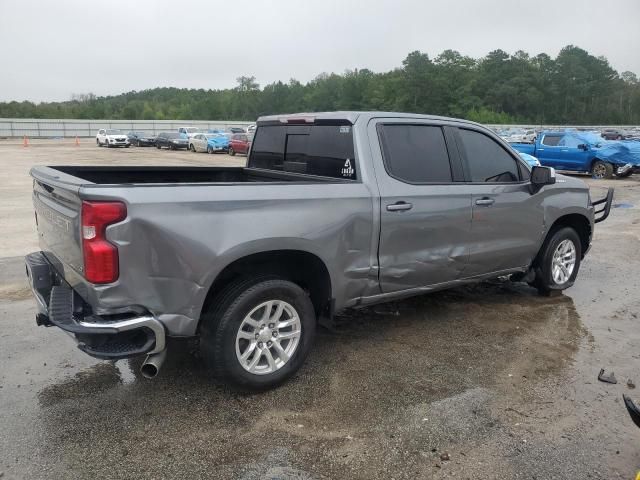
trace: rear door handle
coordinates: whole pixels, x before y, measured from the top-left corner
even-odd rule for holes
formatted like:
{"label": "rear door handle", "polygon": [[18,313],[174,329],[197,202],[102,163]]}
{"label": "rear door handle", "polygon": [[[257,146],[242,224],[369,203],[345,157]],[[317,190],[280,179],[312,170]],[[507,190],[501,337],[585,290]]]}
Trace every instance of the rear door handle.
{"label": "rear door handle", "polygon": [[401,201],[399,201],[394,204],[390,204],[386,206],[387,211],[403,211],[410,210],[413,206],[412,204],[407,202]]}
{"label": "rear door handle", "polygon": [[495,203],[495,200],[491,198],[480,198],[482,199],[477,199],[475,202],[476,205],[483,206],[489,206]]}

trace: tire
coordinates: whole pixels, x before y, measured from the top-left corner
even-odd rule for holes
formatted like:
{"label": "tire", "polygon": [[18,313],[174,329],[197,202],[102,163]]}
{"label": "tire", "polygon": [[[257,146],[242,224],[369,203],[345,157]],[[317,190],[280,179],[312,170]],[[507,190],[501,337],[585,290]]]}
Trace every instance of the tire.
{"label": "tire", "polygon": [[212,147],[208,145],[207,148],[207,152],[208,154],[212,154],[213,152],[213,151]]}
{"label": "tire", "polygon": [[194,153],[196,153],[196,149],[194,145],[192,143],[189,147],[190,150]]}
{"label": "tire", "polygon": [[[307,294],[297,284],[275,277],[259,277],[239,279],[223,290],[211,304],[211,308],[203,313],[200,332],[200,350],[206,366],[217,377],[243,390],[263,390],[275,387],[290,378],[302,365],[310,350],[315,335],[316,319],[313,306]],[[261,319],[269,303],[273,302],[271,313],[272,321]],[[298,323],[277,328],[277,323],[295,320],[299,319]],[[289,355],[288,360],[278,354],[276,343]],[[279,322],[274,321],[278,311],[277,305],[281,305]],[[247,356],[243,365],[241,357],[243,353]],[[246,323],[248,318],[255,326]],[[294,338],[294,332],[299,332],[298,337]],[[251,367],[251,362],[257,362]]]}
{"label": "tire", "polygon": [[161,145],[160,145],[156,143],[156,147],[157,149],[161,149],[162,148]]}
{"label": "tire", "polygon": [[125,148],[129,148],[131,146],[129,145],[125,145]]}
{"label": "tire", "polygon": [[98,147],[102,147],[102,145],[99,140],[99,139],[96,138],[96,143]]}
{"label": "tire", "polygon": [[614,170],[612,165],[610,163],[599,160],[594,161],[592,166],[591,171],[592,178],[597,179],[609,179],[613,177]]}
{"label": "tire", "polygon": [[[534,263],[535,278],[531,285],[537,288],[540,294],[547,295],[554,291],[562,291],[573,285],[578,273],[582,256],[582,244],[579,236],[573,228],[560,226],[549,233]],[[572,268],[566,268],[570,253],[572,252],[573,264]],[[565,268],[557,268],[560,258],[564,258],[565,262],[562,262]]]}
{"label": "tire", "polygon": [[236,153],[232,147],[229,147],[228,154],[231,156],[235,156]]}

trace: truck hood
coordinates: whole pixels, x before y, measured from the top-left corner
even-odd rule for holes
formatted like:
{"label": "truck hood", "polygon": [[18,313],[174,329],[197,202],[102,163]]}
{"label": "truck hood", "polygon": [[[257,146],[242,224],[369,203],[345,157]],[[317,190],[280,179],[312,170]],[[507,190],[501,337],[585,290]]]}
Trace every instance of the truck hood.
{"label": "truck hood", "polygon": [[588,191],[589,189],[588,185],[583,181],[581,179],[570,176],[564,175],[556,172],[556,182],[553,187],[559,188],[583,189]]}

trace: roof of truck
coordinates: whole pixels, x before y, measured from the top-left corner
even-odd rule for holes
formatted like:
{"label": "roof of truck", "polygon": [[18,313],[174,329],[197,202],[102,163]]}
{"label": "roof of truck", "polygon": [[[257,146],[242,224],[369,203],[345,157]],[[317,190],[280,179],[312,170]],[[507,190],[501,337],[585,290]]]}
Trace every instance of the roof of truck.
{"label": "roof of truck", "polygon": [[450,122],[457,122],[475,125],[481,125],[467,120],[438,116],[412,113],[392,112],[368,111],[336,111],[332,112],[309,112],[273,115],[258,117],[257,124],[264,123],[279,122],[286,123],[286,120],[296,119],[301,120],[308,119],[309,124],[317,120],[345,120],[354,125],[359,118],[367,120],[374,117],[408,118],[445,121]]}

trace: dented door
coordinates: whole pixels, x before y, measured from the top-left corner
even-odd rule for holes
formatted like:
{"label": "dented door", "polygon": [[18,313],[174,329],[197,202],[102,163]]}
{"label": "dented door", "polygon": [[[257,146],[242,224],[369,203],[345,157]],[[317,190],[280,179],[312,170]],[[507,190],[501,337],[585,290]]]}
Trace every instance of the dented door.
{"label": "dented door", "polygon": [[[415,120],[381,119],[375,127],[369,129],[370,137],[377,134],[379,143],[373,157],[380,194],[379,274],[381,290],[385,293],[448,282],[458,279],[462,275],[468,260],[472,210],[469,187],[455,180],[461,176],[455,146],[446,141],[446,130],[442,125]],[[428,164],[427,168],[413,172],[413,165]],[[449,165],[449,154],[453,154],[453,164]],[[391,164],[400,157],[405,157],[396,165]]]}

